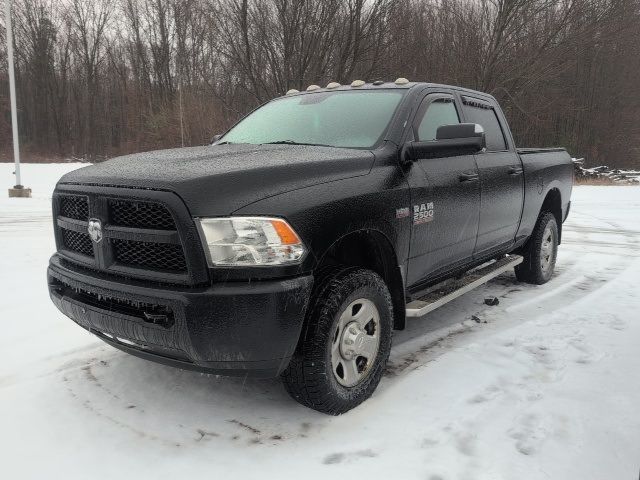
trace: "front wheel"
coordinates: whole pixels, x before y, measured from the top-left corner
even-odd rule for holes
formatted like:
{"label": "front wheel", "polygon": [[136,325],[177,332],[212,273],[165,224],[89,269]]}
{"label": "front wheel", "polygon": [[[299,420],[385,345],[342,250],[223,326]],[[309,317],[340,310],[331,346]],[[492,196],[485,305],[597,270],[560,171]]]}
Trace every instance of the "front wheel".
{"label": "front wheel", "polygon": [[295,354],[282,376],[285,387],[291,396],[301,404],[321,412],[336,415],[342,414],[355,407],[371,396],[383,374],[390,351],[393,311],[390,294],[386,285],[380,276],[372,271],[359,268],[339,267],[319,279],[310,305],[305,327]]}
{"label": "front wheel", "polygon": [[543,212],[538,219],[533,232],[531,236],[525,245],[523,252],[524,259],[522,263],[515,267],[516,278],[520,281],[536,284],[544,284],[551,278],[556,262],[559,236],[558,233],[558,226],[554,215],[549,212]]}

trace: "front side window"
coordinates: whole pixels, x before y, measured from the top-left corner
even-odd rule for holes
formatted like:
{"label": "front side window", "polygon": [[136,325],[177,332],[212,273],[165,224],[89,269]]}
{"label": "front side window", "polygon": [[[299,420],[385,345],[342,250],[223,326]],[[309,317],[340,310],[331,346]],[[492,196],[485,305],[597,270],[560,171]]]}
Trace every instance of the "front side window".
{"label": "front side window", "polygon": [[464,112],[467,122],[479,124],[484,128],[486,137],[487,151],[502,151],[506,150],[506,142],[499,122],[495,111],[493,108],[482,106],[477,106],[474,104],[465,103],[463,107]]}
{"label": "front side window", "polygon": [[427,108],[422,119],[419,124],[417,130],[417,136],[419,141],[431,141],[436,139],[437,130],[440,126],[460,123],[458,114],[452,98],[440,98],[433,101]]}
{"label": "front side window", "polygon": [[308,144],[352,148],[372,148],[381,140],[405,91],[401,90],[363,90],[359,91],[346,91],[324,92],[281,98],[268,103],[247,116],[221,138],[219,142],[254,144],[281,143]]}

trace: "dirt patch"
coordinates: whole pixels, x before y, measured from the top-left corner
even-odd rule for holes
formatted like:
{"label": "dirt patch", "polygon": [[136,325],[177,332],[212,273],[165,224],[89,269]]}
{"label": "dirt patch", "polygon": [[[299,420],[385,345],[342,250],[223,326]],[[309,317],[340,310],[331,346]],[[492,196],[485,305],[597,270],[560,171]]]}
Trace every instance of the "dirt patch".
{"label": "dirt patch", "polygon": [[228,420],[229,423],[232,423],[237,425],[247,430],[256,435],[260,435],[261,434],[260,430],[245,423],[239,421],[235,419],[231,419],[233,420]]}

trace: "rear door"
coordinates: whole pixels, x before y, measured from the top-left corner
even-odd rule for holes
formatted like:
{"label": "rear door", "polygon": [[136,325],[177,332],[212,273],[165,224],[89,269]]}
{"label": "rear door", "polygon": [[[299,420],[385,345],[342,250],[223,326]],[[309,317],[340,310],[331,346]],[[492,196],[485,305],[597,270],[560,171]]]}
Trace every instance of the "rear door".
{"label": "rear door", "polygon": [[[453,156],[455,157],[419,159],[414,162],[408,177],[411,188],[411,196],[412,236],[407,283],[410,286],[422,283],[430,277],[468,260],[472,257],[477,235],[480,198],[479,178],[474,155]],[[461,123],[460,105],[450,93],[434,93],[425,96],[417,112],[412,128],[411,136],[416,140],[426,141],[435,139],[437,128],[442,125]]]}
{"label": "rear door", "polygon": [[468,96],[462,96],[463,111],[466,122],[480,124],[485,130],[487,145],[486,151],[475,155],[480,175],[481,196],[478,235],[474,251],[474,257],[482,257],[504,249],[514,242],[516,232],[520,222],[523,203],[523,164],[512,143],[504,118],[499,110],[489,100]]}

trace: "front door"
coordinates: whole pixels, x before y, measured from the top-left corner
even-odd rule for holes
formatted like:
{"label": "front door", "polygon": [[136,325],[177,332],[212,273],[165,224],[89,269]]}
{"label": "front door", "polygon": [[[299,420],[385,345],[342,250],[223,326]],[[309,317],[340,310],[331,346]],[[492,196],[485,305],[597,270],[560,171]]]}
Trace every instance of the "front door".
{"label": "front door", "polygon": [[[412,235],[407,283],[409,287],[420,284],[442,272],[471,259],[476,241],[478,226],[480,199],[480,187],[478,171],[473,154],[452,157],[420,159],[416,160],[408,177],[411,190]],[[435,93],[426,96],[417,113],[412,129],[413,139],[421,141],[435,140],[438,126],[460,123],[459,107],[451,94]]]}

